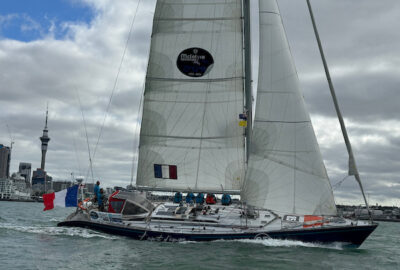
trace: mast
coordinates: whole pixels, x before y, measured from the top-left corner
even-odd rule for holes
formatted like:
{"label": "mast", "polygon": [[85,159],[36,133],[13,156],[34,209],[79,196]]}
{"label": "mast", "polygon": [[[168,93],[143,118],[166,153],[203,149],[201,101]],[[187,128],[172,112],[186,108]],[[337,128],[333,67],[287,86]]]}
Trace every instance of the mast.
{"label": "mast", "polygon": [[307,0],[307,3],[311,18],[319,49],[323,63],[330,90],[333,100],[335,108],[340,124],[342,132],[345,142],[349,157],[349,175],[354,175],[355,178],[359,185],[371,220],[372,220],[371,212],[370,211],[368,202],[366,198],[365,194],[360,177],[356,164],[354,156],[351,145],[345,125],[338,103],[333,84],[331,78],[327,63],[317,28],[311,5],[310,0]]}
{"label": "mast", "polygon": [[251,60],[251,37],[250,6],[250,0],[243,0],[244,25],[244,47],[245,51],[244,56],[245,60],[245,101],[247,113],[247,118],[246,139],[246,163],[249,157],[250,150],[252,127],[252,83]]}

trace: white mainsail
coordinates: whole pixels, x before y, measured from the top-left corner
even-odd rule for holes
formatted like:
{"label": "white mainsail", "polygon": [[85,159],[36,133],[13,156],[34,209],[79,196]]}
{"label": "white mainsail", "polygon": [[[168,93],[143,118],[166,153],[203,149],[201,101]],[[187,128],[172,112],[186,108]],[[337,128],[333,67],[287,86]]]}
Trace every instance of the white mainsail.
{"label": "white mainsail", "polygon": [[239,190],[244,178],[244,128],[239,126],[239,114],[243,112],[244,103],[243,44],[243,35],[242,0],[219,0],[215,1],[193,0],[158,0],[154,18],[149,65],[147,73],[140,141],[137,181],[138,187],[160,188],[164,190],[205,190],[210,191]]}
{"label": "white mainsail", "polygon": [[299,89],[298,79],[289,48],[276,0],[259,0],[260,38],[260,53],[259,76],[256,107],[251,146],[246,177],[241,194],[242,201],[256,207],[269,209],[281,214],[293,214],[336,215],[336,208],[331,187],[315,136],[308,112],[306,111],[304,101]]}

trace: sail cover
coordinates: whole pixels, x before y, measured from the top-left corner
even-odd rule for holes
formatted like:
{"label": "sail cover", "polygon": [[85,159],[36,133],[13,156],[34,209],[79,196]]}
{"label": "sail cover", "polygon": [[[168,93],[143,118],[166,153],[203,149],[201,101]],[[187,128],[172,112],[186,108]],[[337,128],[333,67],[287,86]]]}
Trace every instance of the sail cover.
{"label": "sail cover", "polygon": [[260,0],[260,58],[256,108],[248,168],[241,196],[243,201],[250,205],[275,211],[279,214],[303,214],[336,215],[336,210],[333,194],[308,113],[305,108],[304,100],[299,90],[298,78],[293,62],[276,1],[272,0]]}
{"label": "sail cover", "polygon": [[244,95],[243,90],[243,58],[242,7],[241,0],[217,0],[213,1],[195,0],[158,0],[153,25],[149,65],[146,78],[144,103],[140,139],[137,186],[156,188],[164,190],[239,190],[244,178],[244,127],[239,126],[239,114],[243,112]]}

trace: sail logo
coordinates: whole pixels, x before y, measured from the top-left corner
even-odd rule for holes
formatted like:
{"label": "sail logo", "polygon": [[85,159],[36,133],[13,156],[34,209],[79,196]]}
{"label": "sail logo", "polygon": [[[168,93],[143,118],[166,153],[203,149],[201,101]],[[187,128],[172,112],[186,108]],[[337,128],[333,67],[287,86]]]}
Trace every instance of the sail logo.
{"label": "sail logo", "polygon": [[177,66],[180,71],[185,75],[191,77],[201,77],[207,74],[212,69],[214,62],[212,55],[207,51],[203,49],[199,48],[190,48],[183,51],[178,55],[177,62]]}

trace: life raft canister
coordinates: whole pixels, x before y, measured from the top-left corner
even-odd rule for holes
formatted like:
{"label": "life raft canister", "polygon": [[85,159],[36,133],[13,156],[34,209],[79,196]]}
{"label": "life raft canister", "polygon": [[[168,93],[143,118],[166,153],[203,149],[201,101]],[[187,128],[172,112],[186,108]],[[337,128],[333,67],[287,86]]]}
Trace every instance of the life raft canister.
{"label": "life raft canister", "polygon": [[90,198],[86,198],[82,203],[82,201],[78,203],[78,207],[83,210],[87,210],[87,208],[83,207],[87,205],[85,204],[90,201]]}

